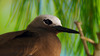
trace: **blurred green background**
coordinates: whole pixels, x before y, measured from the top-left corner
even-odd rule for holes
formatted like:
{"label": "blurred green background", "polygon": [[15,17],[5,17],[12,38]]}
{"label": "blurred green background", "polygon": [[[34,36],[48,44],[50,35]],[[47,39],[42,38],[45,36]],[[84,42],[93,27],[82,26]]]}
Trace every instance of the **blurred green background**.
{"label": "blurred green background", "polygon": [[[23,30],[24,30],[31,21],[34,20],[35,17],[39,15],[47,14],[57,16],[61,21],[63,26],[69,28],[73,29],[78,30],[75,24],[74,25],[74,21],[77,21],[82,22],[82,28],[84,33],[86,37],[90,38],[96,42],[96,43],[98,42],[96,34],[98,32],[100,32],[100,18],[99,20],[100,16],[100,0],[0,0],[0,34],[2,34],[8,32]],[[59,32],[58,36],[61,42],[62,46],[61,56],[86,56],[85,50],[84,49],[83,44],[81,40],[79,35],[77,34],[60,33]],[[93,50],[94,50],[93,46],[89,43],[87,42],[90,53],[93,54]]]}

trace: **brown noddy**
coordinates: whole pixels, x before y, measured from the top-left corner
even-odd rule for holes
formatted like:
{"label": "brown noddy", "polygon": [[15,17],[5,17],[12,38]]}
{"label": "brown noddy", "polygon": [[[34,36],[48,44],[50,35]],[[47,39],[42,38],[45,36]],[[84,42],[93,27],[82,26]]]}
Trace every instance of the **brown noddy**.
{"label": "brown noddy", "polygon": [[60,56],[61,49],[61,45],[60,41],[56,35],[57,35],[57,33],[61,32],[76,33],[80,33],[74,30],[69,29],[64,27],[63,28],[60,21],[56,16],[48,15],[41,15],[37,17],[28,25],[28,28],[27,26],[26,30],[19,31],[15,32],[11,32],[0,35],[0,56]]}

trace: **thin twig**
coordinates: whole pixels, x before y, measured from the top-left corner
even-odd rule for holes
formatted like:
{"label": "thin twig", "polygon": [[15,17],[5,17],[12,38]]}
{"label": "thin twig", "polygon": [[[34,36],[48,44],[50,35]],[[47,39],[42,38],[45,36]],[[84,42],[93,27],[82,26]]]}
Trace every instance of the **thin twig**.
{"label": "thin twig", "polygon": [[84,35],[82,31],[81,24],[80,22],[75,22],[75,23],[77,26],[82,40],[85,50],[85,51],[87,55],[87,56],[91,56],[90,55],[88,48],[86,41],[85,39],[84,41]]}
{"label": "thin twig", "polygon": [[88,38],[84,37],[80,38],[84,40],[85,40],[91,43],[91,44],[95,44],[96,43],[92,40]]}

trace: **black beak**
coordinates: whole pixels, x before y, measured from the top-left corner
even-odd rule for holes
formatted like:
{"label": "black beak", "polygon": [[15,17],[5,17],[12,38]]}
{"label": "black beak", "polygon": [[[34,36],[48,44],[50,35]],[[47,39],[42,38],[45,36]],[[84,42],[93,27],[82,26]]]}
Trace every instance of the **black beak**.
{"label": "black beak", "polygon": [[59,32],[63,32],[74,33],[78,33],[80,32],[70,29],[60,26],[54,26],[55,29]]}

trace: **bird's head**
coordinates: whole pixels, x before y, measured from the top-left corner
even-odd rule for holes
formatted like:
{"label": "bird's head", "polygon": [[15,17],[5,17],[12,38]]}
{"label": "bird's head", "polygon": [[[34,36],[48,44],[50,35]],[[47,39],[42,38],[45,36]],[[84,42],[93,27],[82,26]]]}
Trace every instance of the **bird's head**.
{"label": "bird's head", "polygon": [[49,31],[58,33],[61,32],[75,33],[79,33],[79,32],[74,30],[63,27],[62,26],[61,21],[59,20],[60,19],[55,16],[49,15],[41,15],[37,17],[33,20],[33,22],[28,25],[27,29],[35,29],[33,28],[37,29],[41,29]]}

